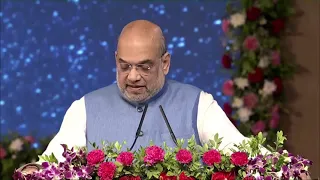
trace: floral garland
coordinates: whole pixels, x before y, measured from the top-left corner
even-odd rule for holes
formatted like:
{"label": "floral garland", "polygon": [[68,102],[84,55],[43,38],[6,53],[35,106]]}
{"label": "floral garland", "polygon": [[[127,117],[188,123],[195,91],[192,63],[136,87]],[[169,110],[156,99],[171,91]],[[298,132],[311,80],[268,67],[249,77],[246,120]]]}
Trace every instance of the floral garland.
{"label": "floral garland", "polygon": [[222,27],[227,39],[224,44],[226,51],[223,56],[221,62],[224,68],[229,69],[234,68],[235,70],[231,79],[226,81],[223,85],[223,94],[231,97],[231,103],[225,103],[222,107],[230,119],[244,135],[255,135],[262,131],[266,137],[270,145],[276,138],[275,134],[279,129],[280,112],[286,112],[283,103],[285,99],[283,88],[283,79],[293,76],[295,64],[291,60],[287,61],[283,56],[281,46],[281,38],[284,31],[287,18],[293,14],[291,0],[265,0],[261,1],[251,0],[241,0],[241,9],[232,9],[231,3],[228,5],[229,17],[224,19],[222,23]]}
{"label": "floral garland", "polygon": [[18,171],[14,172],[13,179],[18,180],[83,179],[92,179],[109,180],[113,179],[124,180],[156,179],[167,180],[192,180],[199,179],[204,180],[208,179],[215,180],[227,179],[231,180],[240,179],[246,180],[263,179],[288,179],[299,178],[302,173],[309,174],[308,169],[312,162],[299,156],[295,156],[285,150],[277,151],[283,144],[286,139],[281,132],[277,132],[276,148],[267,154],[262,154],[260,148],[265,139],[261,133],[257,136],[234,146],[234,148],[223,151],[219,147],[222,140],[218,135],[215,135],[213,140],[202,146],[197,145],[194,136],[186,142],[182,139],[178,140],[178,145],[174,148],[170,148],[164,144],[163,146],[151,145],[145,148],[141,147],[138,151],[132,152],[128,150],[122,152],[122,145],[118,143],[103,143],[101,148],[97,147],[88,153],[83,148],[74,148],[68,149],[67,145],[63,145],[64,149],[63,156],[66,161],[58,163],[54,155],[39,157],[43,160],[42,165],[43,169],[32,174],[25,175]]}

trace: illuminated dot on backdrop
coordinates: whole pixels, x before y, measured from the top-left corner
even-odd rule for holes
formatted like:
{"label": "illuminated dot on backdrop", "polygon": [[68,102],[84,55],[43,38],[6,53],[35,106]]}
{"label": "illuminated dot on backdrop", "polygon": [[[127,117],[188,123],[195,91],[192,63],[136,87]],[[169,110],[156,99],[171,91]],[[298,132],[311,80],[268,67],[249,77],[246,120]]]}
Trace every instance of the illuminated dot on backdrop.
{"label": "illuminated dot on backdrop", "polygon": [[56,11],[54,11],[52,15],[54,17],[56,17],[60,14]]}
{"label": "illuminated dot on backdrop", "polygon": [[47,79],[52,79],[52,75],[50,74],[48,74],[47,77]]}
{"label": "illuminated dot on backdrop", "polygon": [[51,117],[53,118],[56,117],[56,113],[51,113]]}
{"label": "illuminated dot on backdrop", "polygon": [[74,45],[69,45],[69,50],[72,50],[76,47]]}
{"label": "illuminated dot on backdrop", "polygon": [[4,74],[3,76],[3,80],[7,80],[9,78],[8,74]]}
{"label": "illuminated dot on backdrop", "polygon": [[216,25],[220,25],[221,24],[221,20],[219,19],[217,20],[215,20],[214,23]]}
{"label": "illuminated dot on backdrop", "polygon": [[38,143],[34,143],[33,142],[32,147],[37,149],[38,147],[39,149],[39,144]]}
{"label": "illuminated dot on backdrop", "polygon": [[177,46],[180,47],[184,47],[185,45],[185,43],[184,42],[180,42],[180,44],[179,42]]}
{"label": "illuminated dot on backdrop", "polygon": [[5,101],[4,100],[0,100],[0,104],[1,106],[5,105]]}
{"label": "illuminated dot on backdrop", "polygon": [[22,111],[22,107],[21,106],[17,106],[16,108],[16,112],[19,113]]}
{"label": "illuminated dot on backdrop", "polygon": [[184,12],[188,12],[188,9],[189,8],[185,7],[181,10]]}
{"label": "illuminated dot on backdrop", "polygon": [[40,94],[41,93],[41,89],[39,88],[38,87],[35,91],[36,94]]}

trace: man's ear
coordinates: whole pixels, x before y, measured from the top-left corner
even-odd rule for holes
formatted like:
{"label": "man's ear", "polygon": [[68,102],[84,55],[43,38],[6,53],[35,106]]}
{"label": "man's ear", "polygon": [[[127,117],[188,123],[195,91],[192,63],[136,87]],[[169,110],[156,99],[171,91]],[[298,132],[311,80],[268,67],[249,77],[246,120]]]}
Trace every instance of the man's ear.
{"label": "man's ear", "polygon": [[117,60],[117,51],[115,51],[115,60]]}
{"label": "man's ear", "polygon": [[169,73],[170,65],[171,57],[170,53],[166,52],[163,56],[162,61],[163,65],[162,66],[163,69],[162,69],[165,75],[167,75]]}

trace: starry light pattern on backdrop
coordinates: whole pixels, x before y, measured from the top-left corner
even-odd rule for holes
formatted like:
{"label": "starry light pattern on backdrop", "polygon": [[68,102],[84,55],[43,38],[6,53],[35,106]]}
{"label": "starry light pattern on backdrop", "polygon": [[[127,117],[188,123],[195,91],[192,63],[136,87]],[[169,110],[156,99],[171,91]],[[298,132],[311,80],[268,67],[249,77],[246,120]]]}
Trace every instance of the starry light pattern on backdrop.
{"label": "starry light pattern on backdrop", "polygon": [[220,105],[229,100],[221,94],[222,83],[230,76],[222,72],[220,62],[223,51],[221,44],[221,18],[225,12],[225,1],[194,2],[178,1],[174,2],[160,1],[151,2],[143,1],[136,3],[129,1],[118,2],[114,1],[83,1],[77,0],[69,1],[39,0],[13,1],[7,0],[2,2],[0,15],[1,19],[1,97],[0,101],[1,113],[1,133],[5,134],[10,130],[25,134],[33,133],[37,136],[52,135],[58,131],[66,111],[73,101],[80,98],[89,92],[115,82],[115,69],[114,54],[117,38],[123,26],[132,20],[141,19],[150,20],[160,25],[166,37],[168,51],[172,53],[171,71],[168,77],[183,82],[195,85],[204,90],[213,94]]}

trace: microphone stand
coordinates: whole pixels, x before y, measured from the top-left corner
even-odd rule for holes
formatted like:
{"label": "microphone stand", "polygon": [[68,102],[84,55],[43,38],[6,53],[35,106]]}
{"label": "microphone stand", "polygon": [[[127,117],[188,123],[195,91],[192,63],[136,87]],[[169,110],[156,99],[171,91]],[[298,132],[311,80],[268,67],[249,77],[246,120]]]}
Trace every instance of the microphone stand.
{"label": "microphone stand", "polygon": [[169,131],[172,139],[176,145],[177,147],[178,145],[177,140],[174,133],[173,132],[173,131],[166,116],[164,111],[161,105],[159,107],[162,115]]}

